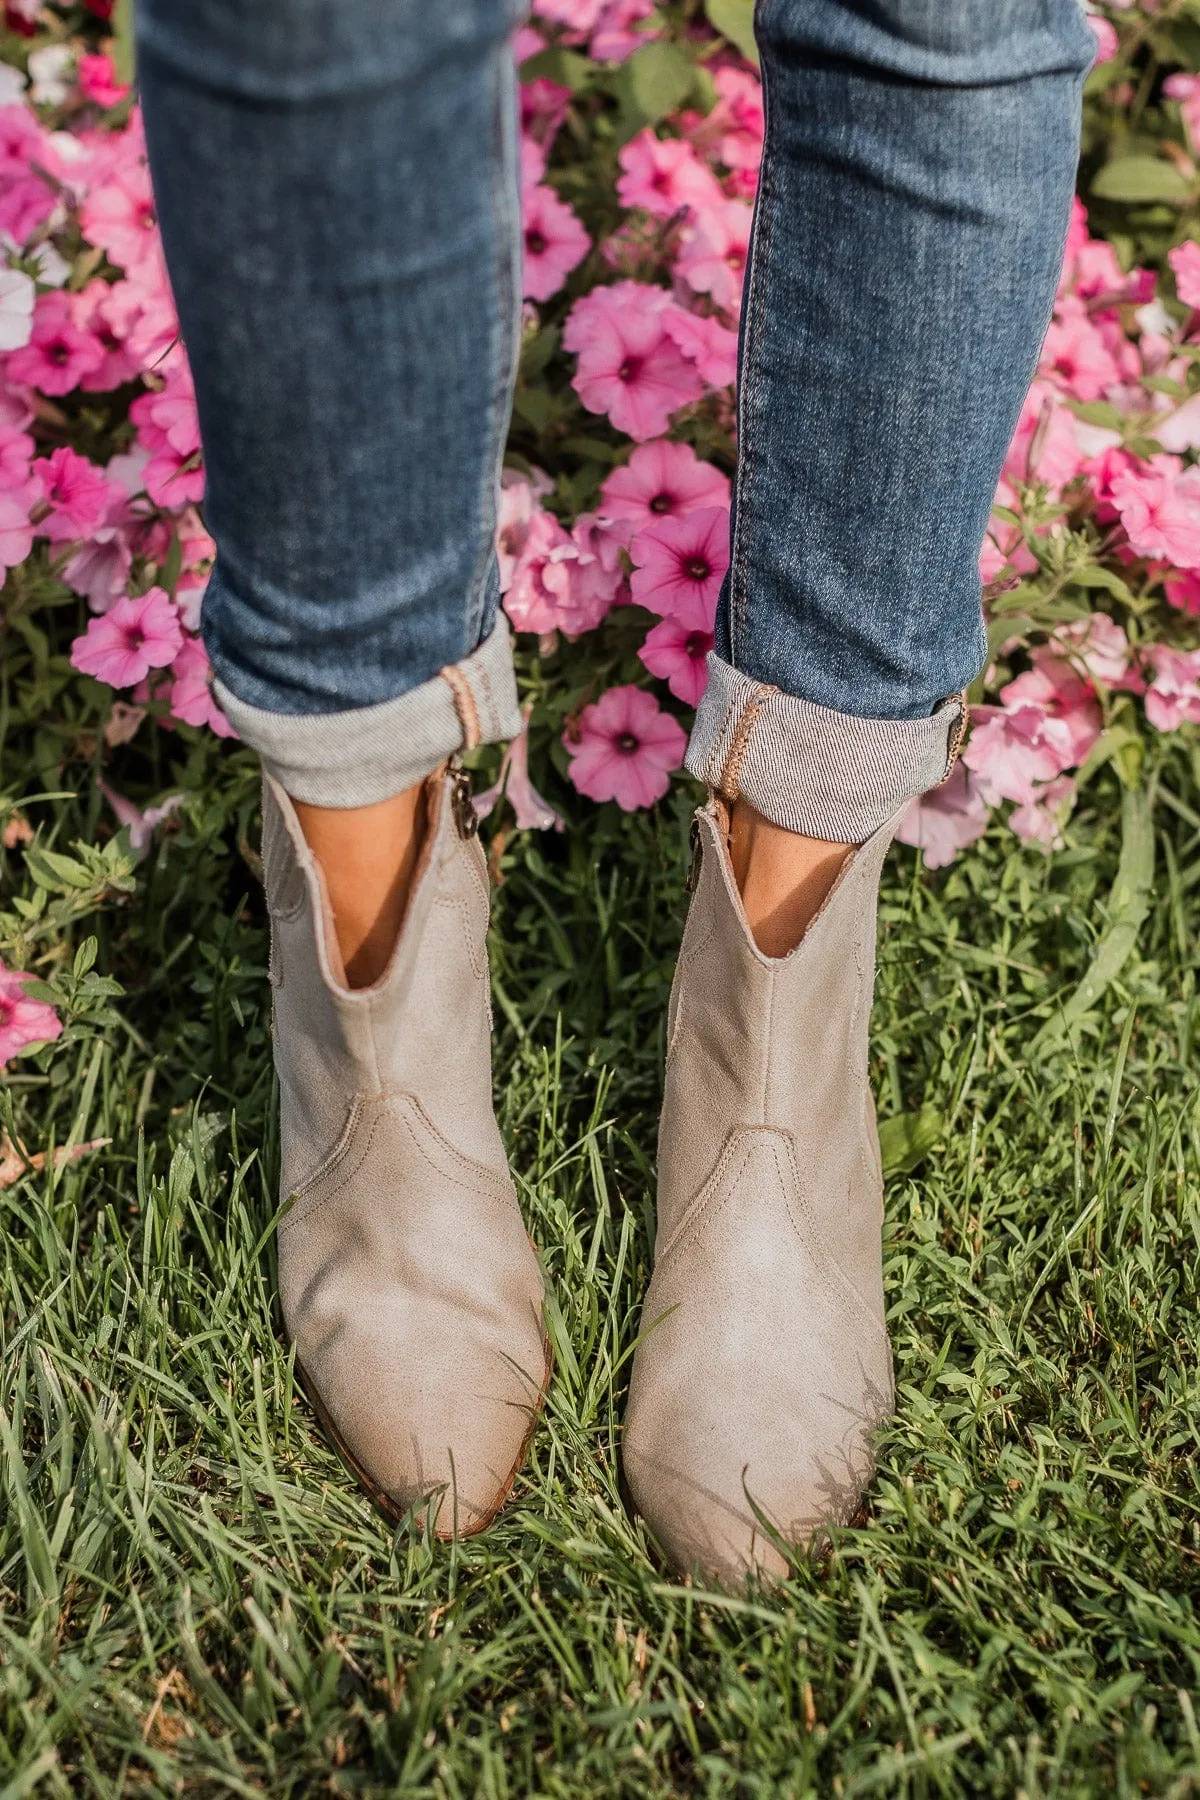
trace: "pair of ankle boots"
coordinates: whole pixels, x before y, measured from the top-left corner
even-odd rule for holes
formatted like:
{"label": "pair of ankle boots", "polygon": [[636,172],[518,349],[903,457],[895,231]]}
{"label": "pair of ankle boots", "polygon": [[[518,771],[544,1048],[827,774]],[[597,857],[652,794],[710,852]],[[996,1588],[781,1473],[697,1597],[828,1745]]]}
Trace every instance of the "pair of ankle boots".
{"label": "pair of ankle boots", "polygon": [[[872,1470],[872,1433],[891,1410],[892,1380],[881,1283],[881,1171],[867,1068],[867,1026],[873,988],[876,890],[891,823],[851,855],[824,907],[789,957],[766,958],[750,937],[730,867],[719,800],[698,811],[694,891],[670,1002],[654,1272],[644,1305],[623,1435],[624,1470],[634,1504],[671,1562],[705,1580],[738,1589],[752,1572],[777,1577],[822,1524],[852,1518]],[[263,858],[269,910],[282,1154],[278,1265],[283,1312],[303,1382],[328,1432],[375,1502],[392,1517],[429,1514],[439,1537],[481,1531],[502,1506],[519,1469],[550,1378],[541,1267],[523,1223],[492,1105],[487,872],[469,804],[453,771],[428,781],[426,838],[400,938],[384,977],[364,991],[344,985],[324,882],[285,792],[265,778]]]}

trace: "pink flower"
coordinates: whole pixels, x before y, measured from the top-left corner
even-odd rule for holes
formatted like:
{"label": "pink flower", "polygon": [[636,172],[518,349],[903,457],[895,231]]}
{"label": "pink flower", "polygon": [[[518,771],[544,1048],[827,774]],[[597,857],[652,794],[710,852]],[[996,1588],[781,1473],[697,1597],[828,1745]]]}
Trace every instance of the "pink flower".
{"label": "pink flower", "polygon": [[1079,423],[1061,402],[1059,394],[1046,381],[1035,381],[1025,401],[1005,459],[1004,472],[1016,482],[1042,482],[1058,492],[1080,472],[1084,458],[1080,446],[1077,428]]}
{"label": "pink flower", "polygon": [[155,504],[170,509],[203,499],[205,474],[199,464],[200,436],[196,404],[189,370],[183,364],[171,368],[161,389],[139,396],[130,406],[130,417],[137,429],[140,443],[152,453],[143,475],[145,490]]}
{"label": "pink flower", "polygon": [[9,488],[23,485],[30,479],[30,461],[34,448],[34,441],[27,433],[14,426],[0,424],[0,485]]}
{"label": "pink flower", "polygon": [[972,732],[961,757],[976,778],[982,796],[991,804],[1003,797],[1022,804],[1037,801],[1041,785],[1083,762],[1099,736],[1102,718],[1089,683],[1047,648],[1033,653],[1033,667],[1001,690],[1001,705],[974,707]]}
{"label": "pink flower", "polygon": [[1063,847],[1062,826],[1074,803],[1077,784],[1066,775],[1055,778],[1038,791],[1036,798],[1015,808],[1007,822],[1025,845],[1042,849],[1047,854]]}
{"label": "pink flower", "polygon": [[700,397],[704,387],[694,367],[685,359],[664,329],[662,313],[673,304],[664,289],[626,280],[593,290],[574,303],[563,331],[563,346],[579,358],[573,383],[585,407],[594,412],[607,414],[615,428],[640,441],[664,434],[672,413]]}
{"label": "pink flower", "polygon": [[611,603],[614,585],[598,562],[598,557],[565,531],[549,513],[539,510],[532,518],[504,600],[505,610],[517,630],[545,634],[559,629],[571,638],[596,627]]}
{"label": "pink flower", "polygon": [[1039,365],[1039,373],[1055,375],[1073,398],[1086,402],[1101,398],[1108,387],[1119,380],[1120,372],[1102,334],[1084,313],[1056,317],[1047,331]]}
{"label": "pink flower", "polygon": [[654,10],[655,0],[608,0],[589,45],[590,57],[599,62],[621,62],[641,45],[658,35],[655,31],[640,28],[641,21],[648,19]]}
{"label": "pink flower", "polygon": [[105,109],[118,105],[129,93],[129,87],[117,80],[112,60],[108,54],[101,52],[94,54],[82,54],[78,60],[77,71],[80,90],[85,99]]}
{"label": "pink flower", "polygon": [[635,568],[630,585],[635,602],[660,615],[673,617],[691,628],[711,631],[719,589],[729,562],[729,515],[724,508],[698,508],[682,517],[669,517],[640,531],[629,549]]}
{"label": "pink flower", "polygon": [[37,532],[52,542],[75,541],[89,537],[100,525],[114,499],[123,497],[100,469],[69,447],[61,447],[33,465],[33,471],[41,480],[50,511],[38,524]]}
{"label": "pink flower", "polygon": [[1191,615],[1200,615],[1200,571],[1191,570],[1183,572],[1165,581],[1165,594],[1170,605]]}
{"label": "pink flower", "polygon": [[53,1005],[28,998],[23,984],[37,978],[29,973],[9,970],[0,963],[0,1070],[7,1066],[9,1060],[28,1046],[48,1042],[61,1036],[62,1024]]}
{"label": "pink flower", "polygon": [[687,739],[676,719],[663,712],[650,694],[634,685],[609,688],[597,702],[584,708],[575,723],[575,730],[564,733],[563,742],[571,761],[569,777],[578,791],[597,801],[615,800],[624,811],[652,805],[668,791],[670,773],[682,764]]}
{"label": "pink flower", "polygon": [[699,460],[691,446],[662,439],[635,447],[626,465],[619,467],[606,477],[601,488],[601,512],[614,521],[614,532],[626,546],[635,533],[668,517],[677,517],[697,508],[729,508],[731,483],[726,475],[712,465]]}
{"label": "pink flower", "polygon": [[719,319],[692,313],[679,306],[674,306],[663,314],[664,329],[686,359],[693,364],[705,386],[717,389],[733,387],[737,375],[738,331],[721,324]]}
{"label": "pink flower", "polygon": [[1111,497],[1136,555],[1155,559],[1162,558],[1182,569],[1200,567],[1200,467],[1190,468],[1180,474],[1175,458],[1156,455],[1149,464],[1124,470],[1112,482]]}
{"label": "pink flower", "polygon": [[[533,141],[545,152],[551,146],[570,104],[571,88],[540,76],[535,81],[522,83],[520,89],[520,116],[522,136]],[[537,48],[529,53],[536,54],[545,47],[539,38]]]}
{"label": "pink flower", "polygon": [[32,550],[35,528],[29,517],[31,508],[41,497],[40,484],[34,479],[14,487],[0,488],[0,568],[8,569],[17,567],[26,560]]}
{"label": "pink flower", "polygon": [[1089,12],[1086,16],[1086,22],[1095,37],[1097,47],[1095,59],[1096,65],[1108,62],[1118,54],[1119,42],[1115,28],[1108,20]]}
{"label": "pink flower", "polygon": [[505,469],[501,475],[496,537],[500,592],[505,593],[511,585],[512,579],[540,498],[552,489],[553,483],[537,472],[532,480],[515,470]]}
{"label": "pink flower", "polygon": [[140,861],[149,848],[155,829],[184,805],[185,795],[181,793],[170,795],[161,803],[144,810],[100,780],[97,785],[118,819],[118,825],[129,829],[131,850]]}
{"label": "pink flower", "polygon": [[1200,723],[1200,651],[1182,652],[1160,644],[1149,647],[1145,654],[1154,671],[1153,679],[1146,693],[1145,704],[1147,719],[1161,732],[1173,731],[1185,722]]}
{"label": "pink flower", "polygon": [[59,396],[67,393],[80,384],[81,378],[99,368],[105,353],[93,335],[77,326],[72,318],[72,298],[59,290],[41,295],[36,303],[30,342],[9,357],[7,367],[9,379],[16,383],[37,388],[46,395]]}
{"label": "pink flower", "polygon": [[89,192],[80,212],[80,223],[85,236],[90,242],[103,248],[112,263],[130,272],[157,250],[157,230],[148,171],[139,163],[131,163],[111,178]]}
{"label": "pink flower", "polygon": [[653,674],[665,680],[672,694],[690,707],[698,706],[708,682],[707,655],[715,647],[714,631],[689,626],[677,617],[669,616],[649,631],[638,653],[641,661]]}
{"label": "pink flower", "polygon": [[1108,688],[1114,688],[1123,682],[1129,666],[1130,646],[1124,629],[1106,614],[1093,612],[1087,619],[1073,621],[1057,627],[1053,635],[1055,644],[1060,645],[1071,662]]}
{"label": "pink flower", "polygon": [[514,811],[516,827],[521,830],[533,829],[563,831],[565,821],[534,787],[528,775],[527,711],[526,722],[516,738],[511,741],[504,754],[498,779],[491,787],[476,796],[473,803],[477,817],[481,820],[489,816],[503,794],[507,794]]}
{"label": "pink flower", "polygon": [[739,306],[749,244],[752,214],[750,208],[740,201],[723,200],[704,209],[686,233],[684,243],[675,266],[678,274],[694,292],[709,294],[715,306],[729,313],[735,313]]}
{"label": "pink flower", "polygon": [[107,612],[124,593],[132,563],[132,550],[120,522],[126,510],[125,504],[118,501],[110,511],[107,522],[92,533],[89,540],[76,551],[63,569],[63,578],[74,591],[87,599],[92,610],[97,613]]}
{"label": "pink flower", "polygon": [[585,257],[590,247],[590,239],[571,208],[548,186],[536,185],[525,189],[522,198],[524,255],[523,270],[523,295],[536,301],[545,301],[560,289],[566,277]]}
{"label": "pink flower", "polygon": [[119,598],[105,615],[91,620],[84,635],[74,641],[70,659],[73,667],[118,689],[134,686],[145,678],[151,669],[167,667],[176,659],[183,645],[183,634],[175,607],[163,589],[155,587],[142,596]]}
{"label": "pink flower", "polygon": [[56,204],[55,195],[45,182],[31,174],[0,185],[0,229],[20,245],[25,245],[33,235],[52,216]]}
{"label": "pink flower", "polygon": [[648,126],[622,147],[617,156],[622,173],[617,180],[617,193],[623,207],[643,209],[655,217],[666,219],[686,210],[708,208],[722,204],[724,197],[716,178],[701,161],[691,145],[679,139],[659,139]]}
{"label": "pink flower", "polygon": [[172,681],[169,692],[170,716],[190,725],[209,728],[219,737],[236,737],[236,732],[214,700],[211,684],[212,670],[203,644],[198,637],[186,637],[172,664]]}
{"label": "pink flower", "polygon": [[925,866],[932,869],[943,867],[955,860],[959,851],[977,840],[987,828],[989,809],[961,759],[942,784],[913,799],[896,833],[900,842],[921,849]]}
{"label": "pink flower", "polygon": [[1168,76],[1163,83],[1163,94],[1180,102],[1182,117],[1188,137],[1194,147],[1200,146],[1200,76],[1179,72]]}
{"label": "pink flower", "polygon": [[91,333],[105,354],[99,366],[84,376],[80,385],[86,391],[108,391],[134,379],[141,371],[141,361],[130,349],[130,338],[141,317],[142,309],[135,285],[127,280],[111,283],[96,277],[75,298],[75,319],[77,324]]}
{"label": "pink flower", "polygon": [[1175,275],[1178,297],[1182,303],[1191,307],[1200,307],[1200,245],[1191,239],[1169,252],[1168,260]]}

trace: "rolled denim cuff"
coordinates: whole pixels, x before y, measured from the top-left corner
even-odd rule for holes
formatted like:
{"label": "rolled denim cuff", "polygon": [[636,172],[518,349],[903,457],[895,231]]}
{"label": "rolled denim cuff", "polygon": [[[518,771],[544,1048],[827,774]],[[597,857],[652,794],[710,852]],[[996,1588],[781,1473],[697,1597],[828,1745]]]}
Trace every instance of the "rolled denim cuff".
{"label": "rolled denim cuff", "polygon": [[697,712],[686,757],[686,769],[730,803],[742,794],[767,820],[791,831],[834,842],[862,843],[894,815],[905,801],[945,779],[958,753],[964,721],[964,696],[949,696],[931,715],[913,720],[876,719],[845,714],[754,681],[712,652],[708,655],[709,681]]}
{"label": "rolled denim cuff", "polygon": [[213,683],[216,699],[243,740],[259,752],[263,765],[293,799],[324,807],[353,808],[384,800],[416,784],[456,751],[515,737],[522,727],[507,623],[501,614],[488,638],[463,661],[448,666],[421,685],[389,701],[340,712],[302,715],[278,713],[242,702],[220,681]]}

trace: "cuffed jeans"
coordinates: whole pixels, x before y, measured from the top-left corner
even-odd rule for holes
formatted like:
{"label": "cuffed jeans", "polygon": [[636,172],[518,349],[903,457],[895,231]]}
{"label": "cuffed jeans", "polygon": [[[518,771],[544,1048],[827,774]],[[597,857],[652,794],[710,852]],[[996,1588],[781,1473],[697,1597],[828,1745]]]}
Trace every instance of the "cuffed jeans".
{"label": "cuffed jeans", "polygon": [[[163,240],[195,381],[207,471],[206,520],[218,546],[202,620],[221,705],[295,798],[350,807],[400,792],[461,747],[514,735],[520,722],[493,547],[496,495],[519,333],[519,217],[509,36],[521,9],[504,0],[139,0],[139,78]],[[961,726],[962,692],[984,659],[977,560],[999,471],[1048,323],[1064,243],[1077,154],[1080,88],[1095,46],[1076,0],[759,0],[756,14],[768,123],[742,313],[731,567],[721,596],[710,678],[688,749],[687,767],[728,798],[740,793],[775,823],[830,839],[857,842],[945,773]]]}

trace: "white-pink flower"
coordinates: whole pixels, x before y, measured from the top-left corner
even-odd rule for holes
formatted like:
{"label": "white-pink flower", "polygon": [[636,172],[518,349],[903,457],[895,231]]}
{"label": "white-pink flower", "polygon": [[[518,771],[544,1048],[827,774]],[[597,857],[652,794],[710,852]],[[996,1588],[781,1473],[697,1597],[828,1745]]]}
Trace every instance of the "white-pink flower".
{"label": "white-pink flower", "polygon": [[1200,723],[1200,651],[1185,652],[1161,644],[1150,646],[1144,654],[1154,673],[1145,695],[1145,710],[1150,723],[1161,732],[1176,730],[1182,723]]}
{"label": "white-pink flower", "polygon": [[1135,554],[1153,559],[1162,558],[1182,569],[1200,567],[1200,466],[1181,470],[1175,457],[1156,455],[1149,464],[1123,469],[1112,482],[1111,497]]}
{"label": "white-pink flower", "polygon": [[924,864],[931,869],[943,867],[955,860],[959,851],[977,840],[985,831],[989,816],[989,807],[961,760],[955,764],[948,778],[938,786],[913,799],[897,831],[899,841],[921,850]]}

